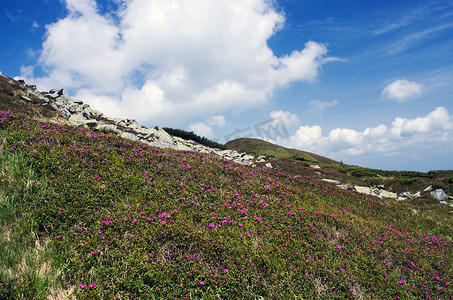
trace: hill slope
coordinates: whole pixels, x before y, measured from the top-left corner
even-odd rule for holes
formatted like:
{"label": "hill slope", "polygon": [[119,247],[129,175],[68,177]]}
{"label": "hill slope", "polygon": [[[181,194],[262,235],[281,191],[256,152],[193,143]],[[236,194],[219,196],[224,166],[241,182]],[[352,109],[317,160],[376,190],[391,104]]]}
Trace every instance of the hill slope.
{"label": "hill slope", "polygon": [[342,190],[317,179],[283,173],[272,169],[240,165],[216,156],[188,151],[157,148],[135,141],[124,139],[114,134],[71,125],[40,120],[9,110],[0,113],[1,158],[0,231],[0,298],[41,298],[74,295],[82,299],[143,298],[187,299],[324,298],[341,299],[452,298],[453,221],[447,208],[439,204],[421,207],[408,203],[358,194],[352,191]]}

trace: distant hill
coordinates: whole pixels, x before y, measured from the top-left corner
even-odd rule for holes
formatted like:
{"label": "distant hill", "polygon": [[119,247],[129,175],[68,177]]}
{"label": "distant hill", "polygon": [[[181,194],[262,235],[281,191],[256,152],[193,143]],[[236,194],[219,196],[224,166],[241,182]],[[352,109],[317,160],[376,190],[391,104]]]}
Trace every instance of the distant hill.
{"label": "distant hill", "polygon": [[[448,187],[451,171],[427,173],[383,171],[345,165],[310,153],[286,149],[257,140],[243,140],[228,144],[242,151],[251,151],[253,155],[195,145],[161,131],[147,129],[128,119],[114,119],[89,110],[86,106],[69,101],[71,115],[60,107],[60,91],[50,93],[32,92],[24,84],[2,76],[0,85],[0,299],[383,299],[453,299],[453,221],[449,198],[443,204],[429,196],[430,191],[421,191],[420,195],[400,201],[387,197],[378,197],[335,184],[334,179],[349,184],[398,186],[404,190],[431,182]],[[88,117],[81,117],[77,111],[82,110]],[[262,160],[259,155],[269,156]]]}
{"label": "distant hill", "polygon": [[335,164],[339,164],[340,163],[331,159],[315,154],[308,152],[282,147],[263,140],[250,138],[239,138],[225,143],[228,148],[236,150],[240,152],[244,152],[253,154],[258,155],[263,155],[271,158],[291,160],[304,161],[310,163]]}

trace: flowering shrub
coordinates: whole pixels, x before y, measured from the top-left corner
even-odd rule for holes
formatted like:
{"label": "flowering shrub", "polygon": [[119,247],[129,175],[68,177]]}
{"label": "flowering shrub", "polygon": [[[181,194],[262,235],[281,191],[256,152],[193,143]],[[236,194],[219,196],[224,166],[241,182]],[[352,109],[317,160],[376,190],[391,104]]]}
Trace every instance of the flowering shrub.
{"label": "flowering shrub", "polygon": [[217,296],[221,298],[314,298],[321,297],[337,299],[362,297],[376,299],[416,298],[451,299],[453,232],[451,216],[446,213],[427,211],[413,215],[410,205],[345,191],[309,177],[293,176],[273,170],[243,166],[215,157],[197,153],[155,148],[89,129],[23,118],[4,112],[0,116],[0,132],[4,139],[3,151],[20,154],[27,165],[32,168],[37,179],[29,184],[44,191],[31,200],[25,196],[16,205],[16,221],[21,227],[24,238],[47,237],[51,246],[62,258],[62,283],[73,286],[78,297],[85,299],[144,298],[199,299]]}

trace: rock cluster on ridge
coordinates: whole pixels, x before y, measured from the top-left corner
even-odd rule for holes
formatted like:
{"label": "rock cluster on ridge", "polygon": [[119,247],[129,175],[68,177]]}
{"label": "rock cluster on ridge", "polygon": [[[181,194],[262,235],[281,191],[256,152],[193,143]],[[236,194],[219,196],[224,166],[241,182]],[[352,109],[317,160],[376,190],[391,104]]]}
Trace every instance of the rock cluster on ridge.
{"label": "rock cluster on ridge", "polygon": [[169,148],[177,150],[194,151],[207,154],[215,155],[234,162],[247,165],[254,165],[257,163],[265,163],[265,167],[272,168],[272,165],[266,161],[264,156],[257,157],[244,153],[240,153],[234,150],[222,150],[205,146],[190,140],[186,140],[175,136],[172,136],[162,129],[147,128],[139,124],[135,119],[115,118],[106,116],[101,112],[93,109],[82,101],[71,97],[62,89],[53,89],[48,92],[41,93],[36,91],[35,86],[24,85],[25,89],[25,93],[20,96],[23,101],[31,101],[30,96],[39,99],[54,109],[71,124],[77,126],[86,126],[90,128],[116,133],[123,138],[135,141],[139,141],[154,147],[165,148]]}

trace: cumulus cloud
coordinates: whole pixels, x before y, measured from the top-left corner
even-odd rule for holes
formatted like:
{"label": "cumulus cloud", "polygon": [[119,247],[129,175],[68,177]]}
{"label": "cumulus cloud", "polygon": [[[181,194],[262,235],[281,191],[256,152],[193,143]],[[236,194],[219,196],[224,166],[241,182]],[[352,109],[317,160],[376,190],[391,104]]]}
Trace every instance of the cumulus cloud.
{"label": "cumulus cloud", "polygon": [[214,133],[212,128],[206,124],[202,122],[198,122],[196,123],[190,124],[189,129],[198,135],[203,137],[212,138],[214,137]]}
{"label": "cumulus cloud", "polygon": [[[46,26],[46,34],[38,64],[23,69],[29,71],[20,75],[28,81],[36,83],[40,89],[64,87],[96,108],[108,114],[132,117],[145,124],[185,120],[203,113],[205,117],[228,111],[238,111],[264,105],[275,90],[297,81],[311,82],[317,79],[323,64],[332,60],[327,56],[327,49],[325,45],[309,40],[303,48],[281,57],[276,57],[267,44],[268,39],[284,26],[285,16],[275,8],[272,0],[224,1],[200,0],[191,1],[183,0],[132,0],[121,2],[116,11],[101,13],[95,0],[65,0],[68,16]],[[42,71],[44,75],[36,76],[34,71]]]}
{"label": "cumulus cloud", "polygon": [[435,110],[425,116],[412,119],[403,118],[399,117],[395,118],[390,127],[384,124],[381,124],[375,127],[369,127],[362,131],[345,128],[336,128],[332,130],[326,135],[324,135],[320,126],[301,126],[285,145],[329,156],[330,157],[344,158],[344,156],[353,156],[368,153],[380,153],[386,155],[395,155],[401,150],[408,147],[416,147],[419,149],[427,147],[451,149],[453,146],[453,115],[450,115],[446,108],[438,106]]}
{"label": "cumulus cloud", "polygon": [[293,114],[288,111],[272,111],[270,114],[271,119],[278,121],[278,122],[283,121],[285,125],[289,127],[290,126],[297,125],[299,122],[297,115]]}
{"label": "cumulus cloud", "polygon": [[224,127],[227,123],[225,116],[221,115],[215,115],[217,116],[213,116],[208,119],[208,124],[212,126],[220,127]]}
{"label": "cumulus cloud", "polygon": [[309,105],[312,111],[316,113],[320,113],[325,110],[331,107],[335,106],[339,104],[339,101],[335,99],[329,102],[325,101],[314,100],[309,103]]}
{"label": "cumulus cloud", "polygon": [[404,102],[411,99],[421,96],[422,92],[423,85],[413,81],[409,81],[404,79],[396,80],[388,85],[383,89],[382,94],[385,98],[398,102]]}

